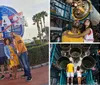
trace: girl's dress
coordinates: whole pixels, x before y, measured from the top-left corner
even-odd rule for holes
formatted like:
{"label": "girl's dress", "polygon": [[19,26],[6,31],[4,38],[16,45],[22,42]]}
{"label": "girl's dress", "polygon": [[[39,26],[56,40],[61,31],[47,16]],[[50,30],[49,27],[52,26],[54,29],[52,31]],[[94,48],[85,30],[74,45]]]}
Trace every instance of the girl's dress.
{"label": "girl's dress", "polygon": [[85,42],[88,43],[86,42],[93,43],[94,41],[93,30],[90,28],[90,33],[85,36],[84,38],[84,42]]}
{"label": "girl's dress", "polygon": [[77,71],[77,77],[82,77],[81,71]]}
{"label": "girl's dress", "polygon": [[18,56],[16,55],[14,49],[13,50],[12,46],[8,45],[10,46],[6,45],[4,48],[5,53],[7,57],[10,61],[10,64],[9,64],[11,68],[14,66],[18,66],[19,64]]}

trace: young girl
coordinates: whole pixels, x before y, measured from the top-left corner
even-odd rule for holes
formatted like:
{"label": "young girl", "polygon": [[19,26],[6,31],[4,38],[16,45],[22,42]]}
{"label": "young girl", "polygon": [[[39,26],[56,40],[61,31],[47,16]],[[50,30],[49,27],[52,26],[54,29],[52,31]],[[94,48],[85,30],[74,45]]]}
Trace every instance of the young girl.
{"label": "young girl", "polygon": [[10,47],[11,41],[9,38],[5,38],[7,39],[4,39],[5,46],[4,47],[4,51],[8,59],[8,63],[9,63],[11,70],[12,68],[13,74],[13,79],[17,78],[16,77],[17,71],[17,67],[19,64],[18,58],[14,51],[14,49],[12,47],[11,45]]}
{"label": "young girl", "polygon": [[84,22],[83,27],[83,31],[81,35],[79,36],[84,36],[84,42],[94,42],[93,29],[92,31],[93,26],[92,28],[92,22],[88,19],[87,18]]}
{"label": "young girl", "polygon": [[80,69],[79,65],[78,67],[77,65],[77,73],[78,85],[81,85],[81,79],[82,75]]}

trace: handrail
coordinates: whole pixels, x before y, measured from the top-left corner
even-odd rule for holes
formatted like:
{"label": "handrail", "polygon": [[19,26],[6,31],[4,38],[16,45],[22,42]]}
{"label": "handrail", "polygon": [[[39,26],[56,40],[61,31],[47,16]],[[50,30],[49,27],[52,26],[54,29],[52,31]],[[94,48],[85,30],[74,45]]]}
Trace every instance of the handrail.
{"label": "handrail", "polygon": [[50,62],[50,68],[51,68],[53,60],[54,60],[54,56],[55,52],[56,44],[53,44],[52,50],[51,51]]}

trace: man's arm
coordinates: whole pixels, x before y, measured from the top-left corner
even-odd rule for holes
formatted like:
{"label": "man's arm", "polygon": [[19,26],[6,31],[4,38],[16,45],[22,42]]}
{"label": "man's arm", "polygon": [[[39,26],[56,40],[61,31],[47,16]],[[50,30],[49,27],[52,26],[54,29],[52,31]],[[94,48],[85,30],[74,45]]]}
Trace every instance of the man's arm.
{"label": "man's arm", "polygon": [[7,46],[4,46],[4,52],[8,59],[10,59],[11,58],[9,48],[8,50]]}
{"label": "man's arm", "polygon": [[69,30],[65,31],[62,33],[62,37],[63,36],[67,34],[68,34]]}
{"label": "man's arm", "polygon": [[14,47],[18,54],[18,49],[16,44],[14,40],[13,39],[13,43],[12,43]]}
{"label": "man's arm", "polygon": [[90,29],[87,29],[87,30],[80,34],[75,34],[71,35],[67,34],[67,38],[68,37],[76,38],[83,37],[88,34],[90,33]]}
{"label": "man's arm", "polygon": [[73,68],[73,73],[74,71],[74,66]]}
{"label": "man's arm", "polygon": [[74,71],[74,63],[73,65],[73,73]]}
{"label": "man's arm", "polygon": [[68,64],[66,67],[66,71],[68,72]]}
{"label": "man's arm", "polygon": [[25,45],[21,37],[20,36],[16,36],[18,37],[18,41],[15,43],[17,43],[16,47],[19,55],[23,52]]}
{"label": "man's arm", "polygon": [[20,47],[19,53],[20,52],[21,54],[24,48],[24,43],[21,37],[18,37],[21,39],[17,42],[19,43],[18,46],[19,47]]}

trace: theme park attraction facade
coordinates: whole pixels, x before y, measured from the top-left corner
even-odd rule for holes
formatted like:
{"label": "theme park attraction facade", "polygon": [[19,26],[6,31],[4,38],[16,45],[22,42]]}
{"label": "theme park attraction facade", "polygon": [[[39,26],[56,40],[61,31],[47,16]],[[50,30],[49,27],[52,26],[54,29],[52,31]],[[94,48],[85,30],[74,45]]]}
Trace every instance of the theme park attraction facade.
{"label": "theme park attraction facade", "polygon": [[14,32],[22,36],[23,36],[24,32],[25,21],[24,18],[23,13],[21,12],[18,13],[16,10],[10,7],[6,6],[0,6],[0,32],[4,33],[3,34],[3,36],[4,38],[11,37],[10,34],[10,32]]}
{"label": "theme park attraction facade", "polygon": [[[87,18],[88,18],[92,21],[94,25],[97,25],[100,21],[100,17],[99,19],[100,15],[98,11],[97,11],[93,5],[95,3],[91,3],[94,1],[91,2],[91,0],[51,0],[51,21],[52,23],[53,21],[53,26],[51,22],[51,31],[52,30],[53,30],[52,28],[55,27],[59,29],[60,28],[62,28],[63,31],[64,29],[67,23],[69,25],[75,20],[78,20],[82,22]],[[69,27],[68,25],[68,29],[71,29],[69,28],[70,26]],[[54,21],[55,19],[55,23]]]}
{"label": "theme park attraction facade", "polygon": [[98,44],[51,44],[51,49],[50,64],[50,70],[51,85],[66,85],[67,83],[66,76],[67,78],[66,69],[66,65],[71,61],[73,62],[74,66],[74,73],[75,71],[74,78],[74,84],[77,85],[77,77],[76,70],[77,66],[80,66],[82,73],[82,85],[96,85],[96,82],[100,83],[99,79],[99,75],[98,72],[99,74],[100,65],[100,61],[99,59],[100,55],[98,54],[99,46]]}
{"label": "theme park attraction facade", "polygon": [[92,21],[93,25],[93,27],[97,26],[97,25],[100,21],[100,13],[98,11],[96,6],[98,6],[96,2],[95,1],[95,4],[93,0],[50,0],[50,15],[51,13],[50,18],[51,16],[50,21],[50,33],[51,37],[50,35],[51,42],[57,42],[61,41],[62,33],[67,30],[70,30],[72,25],[72,22],[76,20],[80,22],[81,26],[83,24],[84,20],[89,19]]}

